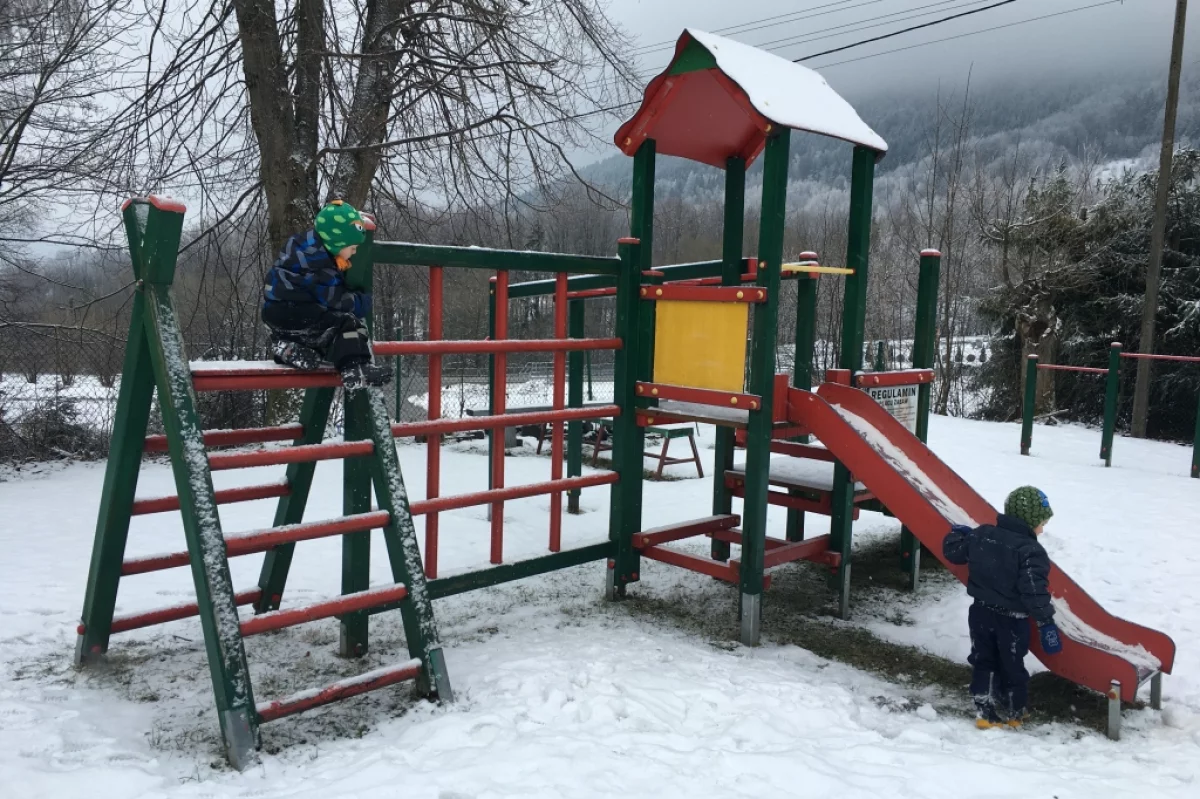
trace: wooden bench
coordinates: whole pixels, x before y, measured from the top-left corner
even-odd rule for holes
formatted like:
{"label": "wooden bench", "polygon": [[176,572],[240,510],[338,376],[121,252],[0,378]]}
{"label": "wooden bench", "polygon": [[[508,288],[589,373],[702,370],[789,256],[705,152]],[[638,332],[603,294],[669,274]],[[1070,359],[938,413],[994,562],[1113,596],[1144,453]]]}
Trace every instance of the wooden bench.
{"label": "wooden bench", "polygon": [[[655,435],[662,438],[663,443],[660,451],[647,451],[643,454],[658,461],[655,477],[660,479],[665,466],[687,463],[694,463],[699,477],[704,478],[703,467],[695,441],[696,425],[692,424],[647,426],[644,431],[649,435]],[[593,467],[597,466],[600,453],[611,450],[612,419],[600,419],[592,442],[593,452],[591,461]],[[689,443],[692,453],[691,457],[670,457],[668,453],[671,440],[685,437]],[[539,436],[538,453],[540,453],[547,428],[543,428]]]}

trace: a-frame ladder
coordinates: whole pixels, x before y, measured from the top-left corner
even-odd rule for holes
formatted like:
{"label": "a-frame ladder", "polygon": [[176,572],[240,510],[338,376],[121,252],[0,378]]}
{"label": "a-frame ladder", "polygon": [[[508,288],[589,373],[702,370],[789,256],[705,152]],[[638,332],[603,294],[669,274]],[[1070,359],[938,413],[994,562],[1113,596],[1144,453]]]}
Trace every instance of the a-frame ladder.
{"label": "a-frame ladder", "polygon": [[[414,680],[420,694],[449,702],[452,697],[388,414],[378,388],[346,392],[347,440],[321,443],[339,377],[333,372],[297,372],[268,365],[194,373],[188,363],[170,293],[186,209],[178,203],[153,197],[127,202],[122,210],[137,284],[85,599],[74,660],[81,668],[107,651],[111,634],[196,615],[200,618],[224,745],[229,760],[239,770],[256,761],[260,723],[405,680]],[[401,611],[410,661],[275,701],[255,703],[243,640],[246,636],[333,616],[342,619],[342,654],[357,655],[365,652],[366,611],[393,606]],[[345,552],[368,546],[371,529],[382,529],[395,584],[369,589],[360,563],[348,570],[361,585],[350,586],[344,577],[341,598],[294,609],[278,609],[295,542],[333,535],[346,536]],[[307,387],[300,425],[249,431],[202,432],[196,410],[196,382],[210,390]],[[197,602],[114,619],[120,577],[190,564]],[[348,517],[318,522],[302,522],[316,460],[347,458],[345,466],[371,483],[359,482],[358,496],[346,498]],[[124,558],[131,515],[180,509],[187,551],[128,560]],[[225,536],[218,515],[218,504],[280,496],[273,528]],[[143,452],[163,448],[169,452],[178,496],[134,500]],[[215,492],[211,472],[216,469],[289,463],[287,482]],[[235,594],[227,557],[266,552],[258,588]],[[270,450],[210,453],[208,446],[293,439],[294,446]],[[166,436],[145,436],[156,389]],[[253,603],[258,614],[243,620],[237,608]],[[379,510],[370,510],[370,488],[373,484]]]}

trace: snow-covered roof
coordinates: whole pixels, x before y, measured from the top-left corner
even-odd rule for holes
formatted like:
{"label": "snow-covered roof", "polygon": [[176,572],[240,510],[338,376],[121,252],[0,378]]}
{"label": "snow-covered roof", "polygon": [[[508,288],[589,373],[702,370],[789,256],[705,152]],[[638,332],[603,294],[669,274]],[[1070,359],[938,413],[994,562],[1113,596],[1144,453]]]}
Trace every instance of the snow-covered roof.
{"label": "snow-covered roof", "polygon": [[853,108],[815,71],[757,48],[706,32],[687,28],[680,37],[671,64],[647,86],[641,108],[617,133],[616,142],[625,153],[632,155],[646,138],[656,139],[657,151],[723,167],[727,158],[738,155],[750,162],[761,150],[772,124],[832,137],[871,149],[883,155],[888,144],[861,119]]}

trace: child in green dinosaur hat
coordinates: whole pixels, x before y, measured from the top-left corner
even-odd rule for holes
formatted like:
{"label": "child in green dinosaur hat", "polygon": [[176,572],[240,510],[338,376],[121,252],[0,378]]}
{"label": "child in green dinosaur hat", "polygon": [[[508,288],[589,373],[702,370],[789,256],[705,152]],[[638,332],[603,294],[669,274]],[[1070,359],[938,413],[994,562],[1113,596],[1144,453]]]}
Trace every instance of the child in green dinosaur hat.
{"label": "child in green dinosaur hat", "polygon": [[358,246],[366,239],[366,222],[356,209],[341,200],[332,200],[317,213],[313,229],[289,237],[266,277],[262,318],[271,331],[275,362],[303,369],[314,369],[328,361],[340,372],[346,389],[355,389],[365,385],[384,385],[391,380],[391,371],[373,363],[369,334],[364,320],[370,309],[371,294],[348,289],[344,275]]}

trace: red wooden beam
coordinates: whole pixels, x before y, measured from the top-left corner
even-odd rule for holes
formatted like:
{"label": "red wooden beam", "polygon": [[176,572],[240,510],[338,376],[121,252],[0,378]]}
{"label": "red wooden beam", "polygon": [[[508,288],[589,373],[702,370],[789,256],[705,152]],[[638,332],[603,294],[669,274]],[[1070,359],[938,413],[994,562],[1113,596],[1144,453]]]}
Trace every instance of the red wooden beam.
{"label": "red wooden beam", "polygon": [[1109,370],[1106,368],[1084,367],[1066,365],[1048,364],[1037,363],[1037,370],[1071,372],[1093,374],[1100,374],[1107,375]]}
{"label": "red wooden beam", "polygon": [[[650,559],[676,566],[713,577],[734,584],[739,583],[739,567],[732,562],[721,562],[662,547],[653,546],[641,549],[641,555]],[[769,575],[764,575],[763,588],[768,588],[771,580]]]}
{"label": "red wooden beam", "polygon": [[[389,523],[390,515],[387,511],[374,511],[329,520],[310,522],[230,535],[225,538],[227,558],[267,551],[279,545],[335,535],[340,535],[380,528]],[[184,566],[190,564],[190,554],[186,551],[154,555],[128,559],[122,563],[121,575],[126,576]]]}
{"label": "red wooden beam", "polygon": [[841,557],[840,553],[834,552],[829,549],[830,542],[828,534],[801,541],[774,547],[764,553],[764,568],[770,568],[798,560],[808,560],[815,561],[829,565],[840,565]]}
{"label": "red wooden beam", "polygon": [[[144,612],[114,617],[110,629],[110,634],[115,634],[141,628],[197,616],[200,614],[197,602],[191,602]],[[261,595],[260,589],[256,588],[234,594],[237,606],[253,605]],[[85,630],[79,630],[80,635]]]}
{"label": "red wooden beam", "polygon": [[620,407],[615,405],[580,408],[470,417],[459,419],[441,419],[429,422],[397,423],[392,425],[393,436],[398,437],[441,435],[458,432],[479,431],[543,424],[559,421],[569,421],[589,419],[614,418],[620,414]]}
{"label": "red wooden beam", "polygon": [[726,515],[717,515],[652,529],[635,534],[633,541],[635,548],[643,548],[705,534],[713,531],[729,529],[740,523],[740,516],[732,514]]}
{"label": "red wooden beam", "polygon": [[[206,447],[235,446],[248,444],[296,440],[303,436],[303,426],[298,423],[274,427],[249,428],[233,430],[210,430],[203,433],[203,441]],[[145,437],[144,452],[150,453],[165,452],[169,449],[166,435],[153,435]]]}
{"label": "red wooden beam", "polygon": [[859,373],[856,377],[856,383],[858,387],[888,387],[908,385],[932,383],[934,379],[934,371],[930,369],[913,369],[890,372]]}
{"label": "red wooden beam", "polygon": [[324,688],[316,691],[302,691],[290,697],[257,704],[256,711],[260,723],[264,723],[347,698],[355,696],[405,681],[416,679],[421,672],[421,660],[414,659],[403,664],[371,671],[360,675],[335,682]]}
{"label": "red wooden beam", "polygon": [[748,410],[758,410],[762,399],[756,395],[680,386],[639,381],[635,384],[638,396],[653,397],[720,407],[729,407]]}
{"label": "red wooden beam", "polygon": [[1183,356],[1156,354],[1146,354],[1130,352],[1122,352],[1119,357],[1133,359],[1158,360],[1167,361],[1188,362],[1193,363],[1200,362],[1200,356]]}
{"label": "red wooden beam", "polygon": [[229,376],[214,376],[202,373],[194,374],[193,381],[194,389],[199,392],[224,391],[272,390],[330,387],[338,387],[342,385],[340,374],[334,373],[302,372],[298,370],[278,370],[269,375]]}
{"label": "red wooden beam", "polygon": [[767,289],[752,287],[713,287],[664,284],[660,286],[642,286],[640,290],[641,299],[649,301],[681,301],[731,303],[762,303],[767,301]]}
{"label": "red wooden beam", "polygon": [[826,369],[825,381],[832,383],[849,386],[851,385],[851,371],[847,369]]}
{"label": "red wooden beam", "polygon": [[213,471],[304,462],[310,462],[366,456],[373,453],[373,444],[369,441],[346,441],[296,446],[276,449],[264,449],[247,452],[214,453],[209,455],[209,466]]}
{"label": "red wooden beam", "polygon": [[242,636],[250,636],[322,619],[365,610],[381,605],[400,601],[408,595],[407,588],[403,585],[394,585],[371,589],[342,596],[336,599],[297,608],[266,612],[241,622],[240,628]]}
{"label": "red wooden beam", "polygon": [[568,299],[585,299],[615,296],[617,291],[615,287],[602,288],[573,291],[568,293]]}
{"label": "red wooden beam", "polygon": [[436,512],[490,504],[498,502],[590,487],[618,482],[619,476],[614,472],[602,472],[595,474],[497,489],[487,491],[441,497],[431,500],[418,501],[411,504],[411,513],[415,516]]}
{"label": "red wooden beam", "polygon": [[[287,480],[281,482],[225,489],[214,491],[217,505],[287,496],[291,491]],[[181,506],[177,495],[140,499],[135,500],[132,507],[131,515],[143,515],[178,510]]]}
{"label": "red wooden beam", "polygon": [[[562,352],[596,350],[620,350],[623,344],[619,338],[573,339],[500,339],[497,331],[497,339],[420,341],[377,341],[371,346],[378,356],[445,354],[503,354],[521,352]],[[497,311],[501,306],[497,303]]]}

